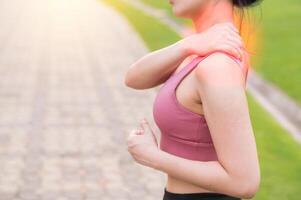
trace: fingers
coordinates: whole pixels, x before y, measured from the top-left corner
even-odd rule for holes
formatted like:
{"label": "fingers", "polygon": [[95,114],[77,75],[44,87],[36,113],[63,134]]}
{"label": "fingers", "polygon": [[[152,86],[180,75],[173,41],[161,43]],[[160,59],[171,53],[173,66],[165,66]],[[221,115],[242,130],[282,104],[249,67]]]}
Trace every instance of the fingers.
{"label": "fingers", "polygon": [[134,129],[132,130],[131,130],[128,136],[128,140],[131,139],[131,138],[137,136],[135,135],[140,135],[142,131],[141,129]]}
{"label": "fingers", "polygon": [[142,120],[141,121],[138,128],[136,129],[131,130],[127,138],[127,142],[128,141],[133,137],[135,137],[135,136],[144,134],[145,130],[149,127],[145,126],[149,124],[148,123],[145,118]]}
{"label": "fingers", "polygon": [[143,124],[146,123],[146,119],[144,117],[142,120],[141,119],[139,124],[142,129],[144,129],[144,128]]}
{"label": "fingers", "polygon": [[152,134],[153,132],[153,131],[151,127],[150,126],[150,125],[146,119],[147,118],[143,118],[140,123],[141,127],[142,125],[143,130],[149,130]]}
{"label": "fingers", "polygon": [[237,45],[237,43],[230,41],[228,41],[227,44],[228,44],[234,49],[232,50],[236,52],[236,56],[241,59],[243,56],[243,51],[242,50],[244,49],[240,48],[242,46]]}
{"label": "fingers", "polygon": [[244,52],[245,48],[243,40],[239,33],[238,29],[236,28],[234,24],[230,22],[225,22],[227,23],[223,23],[215,24],[217,25],[213,28],[212,33],[210,31],[208,38],[213,40],[213,47],[211,47],[211,49],[224,51],[232,55],[242,61],[242,60],[244,56]]}
{"label": "fingers", "polygon": [[236,33],[239,33],[238,29],[235,27],[233,23],[227,22],[229,23],[226,23],[230,29]]}
{"label": "fingers", "polygon": [[136,135],[140,135],[143,134],[144,130],[143,128],[139,128],[137,129],[136,130]]}
{"label": "fingers", "polygon": [[127,142],[126,140],[128,147],[136,146],[135,145],[134,141],[133,143],[133,138],[139,135],[143,134],[144,130],[143,130],[139,128],[137,129],[135,129],[131,130],[127,138]]}
{"label": "fingers", "polygon": [[244,43],[241,37],[237,32],[233,31],[233,28],[231,28],[231,30],[225,33],[224,32],[224,36],[222,39],[221,45],[222,43],[223,45],[221,48],[227,51],[227,49],[229,53],[234,54],[232,55],[240,59],[242,59],[244,54],[243,55],[243,50],[245,50],[245,48]]}
{"label": "fingers", "polygon": [[225,27],[224,31],[227,36],[232,36],[233,38],[231,39],[235,38],[236,41],[240,43],[244,43],[243,42],[241,38],[240,34],[237,28],[231,23],[225,23],[226,25],[226,29]]}
{"label": "fingers", "polygon": [[228,43],[226,43],[219,45],[218,49],[225,51],[229,53],[235,57],[241,60],[242,59],[242,55],[241,51],[237,48],[236,49],[235,45],[230,43],[229,41]]}
{"label": "fingers", "polygon": [[236,35],[232,36],[234,35],[229,35],[226,39],[235,43],[237,43],[235,44],[239,47],[244,47],[244,43],[241,37]]}
{"label": "fingers", "polygon": [[146,128],[150,128],[146,126],[150,125],[149,124],[147,120],[145,119],[147,118],[143,118],[140,122],[140,126],[145,130]]}
{"label": "fingers", "polygon": [[143,133],[150,134],[154,141],[157,147],[158,147],[158,143],[155,132],[153,130],[146,118],[142,119],[140,123],[143,128],[145,132]]}
{"label": "fingers", "polygon": [[131,130],[127,138],[127,142],[126,140],[127,144],[127,146],[130,147],[134,145],[132,140],[132,136],[133,138],[136,134],[136,130]]}

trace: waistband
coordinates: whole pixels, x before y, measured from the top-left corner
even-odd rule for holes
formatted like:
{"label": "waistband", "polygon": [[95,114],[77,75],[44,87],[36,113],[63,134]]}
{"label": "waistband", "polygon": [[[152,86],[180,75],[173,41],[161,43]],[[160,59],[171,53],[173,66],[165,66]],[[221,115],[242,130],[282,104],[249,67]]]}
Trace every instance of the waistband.
{"label": "waistband", "polygon": [[[199,200],[202,198],[206,198],[206,200],[207,200],[207,198],[214,200],[214,199],[223,200],[242,200],[239,198],[230,196],[225,194],[212,192],[208,192],[192,193],[175,193],[167,191],[165,186],[164,191],[164,199],[171,200]],[[209,198],[210,197],[212,198]]]}

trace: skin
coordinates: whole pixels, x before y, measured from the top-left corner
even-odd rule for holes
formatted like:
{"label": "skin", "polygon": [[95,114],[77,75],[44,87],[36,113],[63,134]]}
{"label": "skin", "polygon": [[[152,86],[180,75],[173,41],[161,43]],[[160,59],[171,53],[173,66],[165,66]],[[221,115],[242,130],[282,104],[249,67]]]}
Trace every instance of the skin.
{"label": "skin", "polygon": [[164,83],[177,68],[182,65],[181,63],[189,61],[194,55],[204,55],[217,50],[228,52],[230,54],[239,59],[243,57],[244,44],[237,30],[233,25],[233,23],[226,22],[224,23],[218,23],[210,27],[206,30],[187,37],[171,45],[148,54],[139,59],[131,65],[126,74],[124,82],[129,87],[136,89],[148,89]]}
{"label": "skin", "polygon": [[[260,180],[260,172],[255,139],[249,114],[245,91],[246,71],[249,66],[249,61],[247,53],[243,51],[243,58],[244,67],[242,71],[238,64],[228,56],[218,51],[207,56],[195,69],[184,78],[177,88],[176,93],[177,98],[182,106],[198,114],[204,114],[207,122],[218,157],[218,161],[195,161],[186,159],[170,154],[159,149],[156,135],[146,119],[140,122],[138,128],[131,131],[127,139],[128,151],[136,162],[163,172],[168,175],[167,190],[176,193],[211,192],[216,192],[247,199],[254,197],[259,188]],[[204,33],[216,24],[227,22],[233,23],[233,6],[231,1],[225,0],[171,0],[172,9],[176,16],[192,19],[198,33]],[[168,68],[160,68],[167,73],[152,82],[149,78],[139,80],[136,88],[143,88],[155,85],[172,73],[176,73],[196,55],[190,55],[176,69]],[[185,46],[185,42],[180,45],[169,48],[171,54],[163,53],[171,58],[181,51],[176,51],[176,47]],[[148,67],[145,76],[153,78],[156,76],[147,76],[147,73],[155,75],[160,71],[159,67],[152,72]],[[210,40],[203,40],[205,46]],[[174,64],[180,60],[174,59]],[[177,55],[187,55],[181,53]]]}

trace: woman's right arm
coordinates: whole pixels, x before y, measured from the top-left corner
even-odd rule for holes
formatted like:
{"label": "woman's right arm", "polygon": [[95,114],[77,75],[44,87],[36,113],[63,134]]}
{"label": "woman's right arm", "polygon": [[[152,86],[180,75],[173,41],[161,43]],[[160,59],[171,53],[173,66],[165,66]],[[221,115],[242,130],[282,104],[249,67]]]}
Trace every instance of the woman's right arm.
{"label": "woman's right arm", "polygon": [[242,52],[243,42],[237,30],[232,23],[221,23],[213,26],[203,32],[191,35],[171,45],[148,54],[139,59],[131,65],[125,76],[124,82],[126,86],[136,89],[148,89],[164,83],[187,56],[194,54],[200,55],[204,55],[213,51],[218,50],[226,51],[236,57],[242,57],[243,53]]}
{"label": "woman's right arm", "polygon": [[154,87],[163,83],[177,67],[189,54],[182,40],[181,40],[171,45],[166,47],[152,52],[144,56],[131,65],[129,69],[126,74],[124,82],[129,87],[136,89],[145,89]]}

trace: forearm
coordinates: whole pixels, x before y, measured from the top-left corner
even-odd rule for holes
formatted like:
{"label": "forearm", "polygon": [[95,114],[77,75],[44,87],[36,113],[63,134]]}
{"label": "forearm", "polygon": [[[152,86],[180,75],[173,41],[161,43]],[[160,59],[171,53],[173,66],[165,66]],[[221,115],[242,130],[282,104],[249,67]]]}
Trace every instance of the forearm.
{"label": "forearm", "polygon": [[138,89],[149,88],[156,84],[165,77],[168,77],[177,67],[189,54],[184,44],[181,40],[171,45],[166,47],[150,53],[144,56],[131,65],[126,75],[126,82],[129,83]]}
{"label": "forearm", "polygon": [[244,186],[240,184],[235,178],[231,177],[223,167],[218,161],[197,161],[185,159],[168,153],[163,151],[161,151],[156,157],[156,169],[171,175],[172,176],[184,181],[209,190],[234,196],[242,196],[244,190]]}

